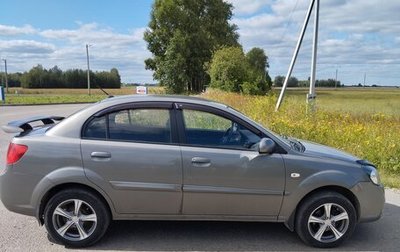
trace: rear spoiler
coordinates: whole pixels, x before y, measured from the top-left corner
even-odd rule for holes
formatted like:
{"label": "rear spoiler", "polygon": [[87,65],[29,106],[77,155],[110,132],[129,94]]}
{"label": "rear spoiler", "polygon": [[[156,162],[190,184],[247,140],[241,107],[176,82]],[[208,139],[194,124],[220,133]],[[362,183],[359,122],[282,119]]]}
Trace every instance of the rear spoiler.
{"label": "rear spoiler", "polygon": [[56,116],[34,116],[36,117],[32,117],[19,120],[12,121],[10,122],[6,125],[2,126],[3,131],[7,133],[23,133],[31,130],[35,127],[30,123],[41,121],[44,125],[54,124],[57,121],[61,121],[66,117]]}

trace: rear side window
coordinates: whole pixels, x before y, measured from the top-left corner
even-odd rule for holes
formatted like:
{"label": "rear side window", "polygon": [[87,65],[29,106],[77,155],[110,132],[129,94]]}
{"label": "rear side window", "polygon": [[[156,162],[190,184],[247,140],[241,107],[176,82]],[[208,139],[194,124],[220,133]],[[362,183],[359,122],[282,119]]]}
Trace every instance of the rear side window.
{"label": "rear side window", "polygon": [[169,110],[165,109],[133,109],[131,110],[124,110],[108,114],[109,124],[109,138],[113,140],[118,140],[139,141],[150,142],[171,143],[171,131]]}
{"label": "rear side window", "polygon": [[107,135],[107,131],[106,116],[101,116],[103,117],[94,118],[88,123],[86,127],[83,135],[85,138],[98,139],[106,139]]}
{"label": "rear side window", "polygon": [[162,143],[172,143],[171,136],[170,113],[169,109],[127,109],[113,112],[99,118],[92,119],[87,125],[82,137],[94,139],[107,139],[112,140],[141,142]]}

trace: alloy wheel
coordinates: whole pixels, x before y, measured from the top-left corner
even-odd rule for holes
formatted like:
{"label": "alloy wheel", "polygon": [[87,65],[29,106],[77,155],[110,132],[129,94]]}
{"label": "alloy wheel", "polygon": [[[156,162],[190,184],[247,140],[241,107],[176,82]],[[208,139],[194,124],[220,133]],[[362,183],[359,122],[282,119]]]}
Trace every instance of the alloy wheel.
{"label": "alloy wheel", "polygon": [[97,217],[96,213],[92,207],[86,202],[82,200],[76,199],[69,199],[59,204],[55,209],[52,215],[53,224],[54,228],[59,235],[64,238],[71,241],[79,241],[83,240],[87,238],[95,231],[97,224]]}
{"label": "alloy wheel", "polygon": [[335,241],[341,238],[346,232],[349,226],[349,216],[346,210],[341,206],[337,204],[331,203],[326,203],[316,208],[311,214],[308,219],[308,230],[313,238],[320,242],[326,243],[330,243]]}

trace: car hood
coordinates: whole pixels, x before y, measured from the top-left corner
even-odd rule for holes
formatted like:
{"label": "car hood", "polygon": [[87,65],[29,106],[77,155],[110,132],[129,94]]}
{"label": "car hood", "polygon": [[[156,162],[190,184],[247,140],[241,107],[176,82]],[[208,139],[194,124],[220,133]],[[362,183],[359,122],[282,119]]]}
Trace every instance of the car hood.
{"label": "car hood", "polygon": [[312,156],[316,156],[324,158],[329,158],[339,160],[353,162],[355,162],[360,159],[348,153],[339,150],[334,148],[319,144],[303,140],[298,140],[304,145],[305,149],[304,154]]}

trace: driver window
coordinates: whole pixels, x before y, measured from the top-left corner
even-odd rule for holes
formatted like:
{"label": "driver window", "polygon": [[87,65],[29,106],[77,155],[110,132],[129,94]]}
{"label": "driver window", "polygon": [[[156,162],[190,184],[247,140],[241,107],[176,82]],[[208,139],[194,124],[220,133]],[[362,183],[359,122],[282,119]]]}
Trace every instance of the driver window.
{"label": "driver window", "polygon": [[245,149],[256,149],[256,145],[260,140],[261,138],[243,126],[231,120],[221,116],[207,112],[187,109],[183,109],[183,115],[185,127],[186,141],[187,144],[194,145],[216,147],[224,148]]}

